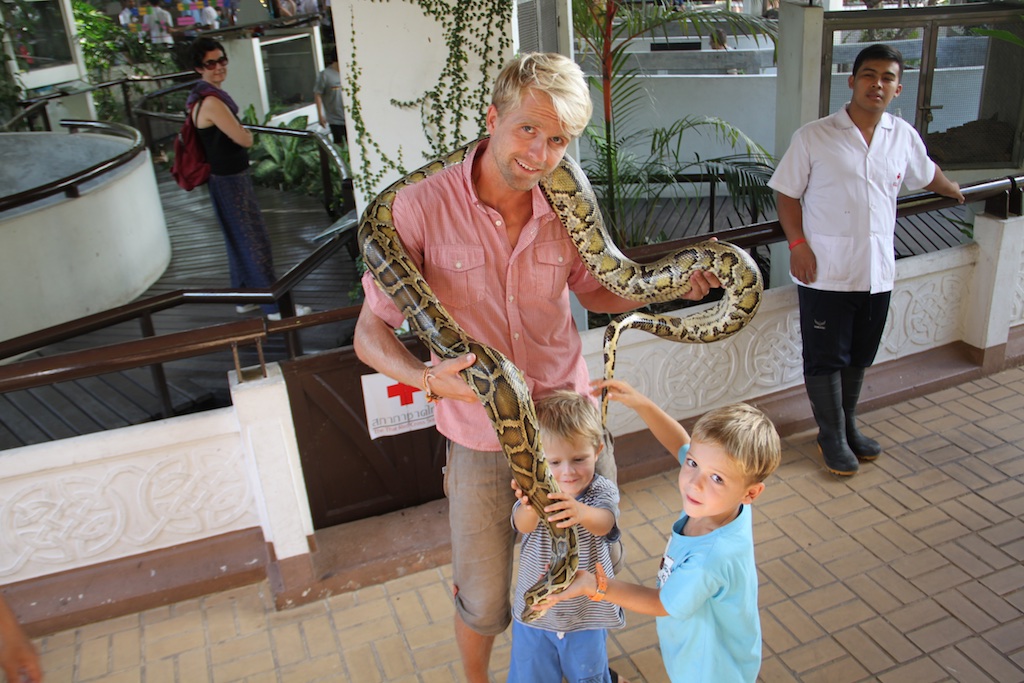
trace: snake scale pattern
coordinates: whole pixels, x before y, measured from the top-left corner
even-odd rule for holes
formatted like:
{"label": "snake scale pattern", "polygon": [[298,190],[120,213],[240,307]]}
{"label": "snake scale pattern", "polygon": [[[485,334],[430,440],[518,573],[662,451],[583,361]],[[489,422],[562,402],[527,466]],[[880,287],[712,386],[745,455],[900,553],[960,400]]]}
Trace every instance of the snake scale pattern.
{"label": "snake scale pattern", "polygon": [[[543,455],[535,409],[522,373],[505,355],[469,337],[441,304],[404,249],[392,222],[391,205],[398,191],[445,168],[462,162],[481,141],[477,140],[401,178],[378,195],[365,209],[357,231],[364,262],[382,291],[391,297],[409,322],[411,330],[442,360],[474,353],[477,361],[461,373],[483,403],[514,476],[552,537],[552,559],[546,575],[527,591],[523,621],[539,619],[544,611],[531,608],[570,585],[578,566],[578,541],[575,528],[561,529],[545,521],[544,507],[549,504],[548,494],[559,490]],[[625,257],[607,235],[591,185],[577,163],[567,156],[550,176],[541,182],[541,189],[561,219],[589,271],[608,289],[627,299],[648,303],[674,300],[689,292],[689,275],[696,269],[715,273],[723,283],[724,297],[715,307],[682,318],[633,312],[617,317],[605,334],[605,367],[608,378],[614,374],[614,350],[621,333],[628,329],[641,329],[664,338],[689,342],[719,341],[743,328],[759,307],[763,286],[760,271],[745,251],[723,242],[707,242],[689,247],[651,264],[638,264]],[[602,400],[602,413],[607,411],[607,397]]]}

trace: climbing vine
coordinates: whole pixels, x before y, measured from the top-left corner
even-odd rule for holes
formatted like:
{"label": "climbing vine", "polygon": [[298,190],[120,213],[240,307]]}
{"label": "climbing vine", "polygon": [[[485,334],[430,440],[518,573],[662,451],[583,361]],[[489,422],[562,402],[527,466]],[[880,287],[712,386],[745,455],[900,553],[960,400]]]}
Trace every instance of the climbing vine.
{"label": "climbing vine", "polygon": [[[512,0],[404,0],[420,7],[425,16],[432,18],[441,25],[448,54],[437,83],[416,99],[407,101],[391,100],[393,106],[404,108],[418,108],[424,132],[430,148],[426,158],[439,156],[480,135],[485,131],[485,111],[490,101],[491,83],[501,65],[501,58],[511,46],[511,38],[504,29],[511,23]],[[361,69],[357,63],[354,20],[353,18],[352,56],[345,89],[361,155],[361,168],[353,182],[362,192],[370,193],[390,170],[406,174],[400,149],[397,160],[390,159],[367,131],[359,103]],[[384,166],[374,173],[367,152],[372,151]],[[478,69],[470,70],[471,60],[479,65]]]}
{"label": "climbing vine", "polygon": [[[362,113],[359,96],[362,71],[358,64],[357,56],[355,21],[352,15],[351,28],[352,57],[343,90],[348,102],[348,115],[355,132],[356,145],[359,149],[360,164],[358,173],[353,173],[353,186],[365,194],[372,194],[389,170],[395,170],[404,176],[406,172],[402,159],[402,150],[399,146],[397,161],[390,158],[368,132]],[[371,150],[380,160],[383,165],[378,171],[373,171],[371,164]]]}

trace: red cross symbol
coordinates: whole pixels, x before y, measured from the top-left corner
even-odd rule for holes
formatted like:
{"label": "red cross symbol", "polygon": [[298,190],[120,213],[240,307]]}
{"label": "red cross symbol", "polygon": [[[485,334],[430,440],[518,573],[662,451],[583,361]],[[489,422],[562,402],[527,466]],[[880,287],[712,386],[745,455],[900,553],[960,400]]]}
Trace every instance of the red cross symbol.
{"label": "red cross symbol", "polygon": [[387,394],[389,398],[400,397],[400,406],[405,406],[413,403],[413,394],[422,391],[422,389],[401,383],[398,383],[387,387]]}

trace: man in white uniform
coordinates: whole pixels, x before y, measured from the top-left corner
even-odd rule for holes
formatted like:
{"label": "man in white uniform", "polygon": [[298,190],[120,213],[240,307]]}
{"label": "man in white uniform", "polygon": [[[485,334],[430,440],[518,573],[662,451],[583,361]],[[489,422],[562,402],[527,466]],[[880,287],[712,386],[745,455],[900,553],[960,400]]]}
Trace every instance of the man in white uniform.
{"label": "man in white uniform", "polygon": [[858,54],[848,83],[852,91],[851,101],[834,114],[805,125],[798,130],[768,185],[776,191],[779,219],[789,244],[791,275],[798,285],[805,385],[819,430],[817,441],[828,471],[845,477],[857,473],[860,460],[872,461],[882,453],[880,445],[859,432],[854,418],[866,367],[872,364],[882,336],[895,276],[894,240],[896,201],[901,186],[926,190],[965,201],[958,184],[948,179],[934,162],[929,159],[922,139],[910,124],[885,112],[888,104],[900,94],[903,59],[899,51],[887,45],[871,45]]}

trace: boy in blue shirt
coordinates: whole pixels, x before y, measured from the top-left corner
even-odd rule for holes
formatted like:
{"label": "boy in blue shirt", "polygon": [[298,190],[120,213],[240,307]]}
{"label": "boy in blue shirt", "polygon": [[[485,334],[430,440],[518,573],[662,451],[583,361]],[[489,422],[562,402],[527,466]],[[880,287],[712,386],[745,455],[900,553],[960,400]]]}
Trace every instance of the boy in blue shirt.
{"label": "boy in blue shirt", "polygon": [[[511,660],[507,683],[561,683],[564,678],[567,683],[611,683],[615,680],[608,666],[607,647],[607,628],[621,628],[625,624],[622,608],[609,602],[595,603],[581,596],[550,609],[538,619],[528,624],[521,620],[525,605],[524,593],[544,574],[551,559],[551,535],[514,479],[512,485],[518,499],[512,509],[512,525],[523,537],[514,597]],[[552,503],[545,508],[549,521],[564,529],[576,524],[579,540],[579,567],[593,570],[602,565],[612,569],[611,546],[619,541],[620,533],[617,524],[619,493],[615,484],[595,471],[598,456],[604,445],[600,413],[588,397],[573,391],[557,391],[537,401],[536,408],[548,466],[561,491],[550,495]]]}
{"label": "boy in blue shirt", "polygon": [[625,382],[610,380],[594,382],[596,389],[607,388],[609,397],[635,410],[661,444],[677,455],[681,465],[679,485],[684,511],[675,523],[657,575],[657,589],[610,579],[599,564],[593,573],[581,569],[568,589],[545,602],[544,607],[581,595],[596,601],[608,601],[633,611],[655,616],[663,660],[671,681],[702,681],[755,683],[761,662],[761,642],[750,504],[764,491],[764,481],[781,462],[781,441],[771,421],[761,411],[741,403],[710,411],[697,422],[692,436],[675,420]]}

